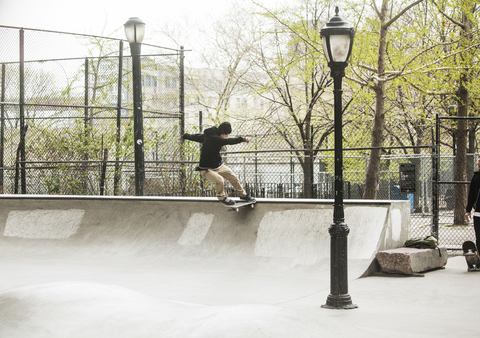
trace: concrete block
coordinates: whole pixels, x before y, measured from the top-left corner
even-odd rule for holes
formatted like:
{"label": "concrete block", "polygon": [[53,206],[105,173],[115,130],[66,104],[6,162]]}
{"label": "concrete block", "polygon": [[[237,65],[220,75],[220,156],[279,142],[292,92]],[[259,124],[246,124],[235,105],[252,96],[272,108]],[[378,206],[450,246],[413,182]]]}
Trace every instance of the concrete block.
{"label": "concrete block", "polygon": [[443,247],[434,249],[422,249],[402,247],[402,248],[381,251],[376,254],[376,258],[380,266],[381,272],[392,273],[397,273],[411,275],[430,270],[444,267],[447,263],[448,257],[447,249]]}

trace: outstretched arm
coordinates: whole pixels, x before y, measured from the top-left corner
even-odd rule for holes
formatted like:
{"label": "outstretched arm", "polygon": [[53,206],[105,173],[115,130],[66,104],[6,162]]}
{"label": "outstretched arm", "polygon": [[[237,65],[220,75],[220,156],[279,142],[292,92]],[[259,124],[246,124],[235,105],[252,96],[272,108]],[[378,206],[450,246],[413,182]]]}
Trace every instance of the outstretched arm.
{"label": "outstretched arm", "polygon": [[190,134],[186,133],[180,137],[179,140],[189,140],[201,143],[205,140],[205,135],[203,134]]}
{"label": "outstretched arm", "polygon": [[244,142],[249,143],[250,139],[247,137],[237,137],[235,138],[229,138],[223,139],[223,145],[232,145]]}

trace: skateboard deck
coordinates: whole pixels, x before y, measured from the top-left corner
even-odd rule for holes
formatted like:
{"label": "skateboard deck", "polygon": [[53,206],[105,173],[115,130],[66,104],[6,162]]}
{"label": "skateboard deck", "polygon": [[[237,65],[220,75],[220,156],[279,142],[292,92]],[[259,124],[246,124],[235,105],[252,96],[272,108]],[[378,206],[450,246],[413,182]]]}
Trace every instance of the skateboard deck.
{"label": "skateboard deck", "polygon": [[256,200],[254,201],[249,201],[251,202],[243,201],[235,201],[237,202],[233,205],[225,205],[225,207],[229,208],[228,211],[234,211],[239,212],[239,209],[243,207],[249,206],[253,209],[256,202]]}
{"label": "skateboard deck", "polygon": [[464,255],[467,263],[468,269],[466,270],[471,271],[480,271],[480,256],[479,256],[477,248],[474,242],[470,241],[465,241],[462,246],[463,251],[463,255]]}

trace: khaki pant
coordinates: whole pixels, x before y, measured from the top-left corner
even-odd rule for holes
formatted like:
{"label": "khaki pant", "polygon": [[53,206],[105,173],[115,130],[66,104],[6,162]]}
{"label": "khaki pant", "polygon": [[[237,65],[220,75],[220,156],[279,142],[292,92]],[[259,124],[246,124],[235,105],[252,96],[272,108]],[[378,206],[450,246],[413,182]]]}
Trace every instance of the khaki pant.
{"label": "khaki pant", "polygon": [[232,185],[236,191],[239,197],[243,197],[246,195],[246,191],[242,187],[237,177],[230,168],[229,168],[223,164],[219,168],[215,169],[211,169],[205,170],[200,171],[201,175],[206,179],[215,183],[216,187],[216,195],[219,200],[223,200],[226,196],[224,189],[224,178],[228,180]]}

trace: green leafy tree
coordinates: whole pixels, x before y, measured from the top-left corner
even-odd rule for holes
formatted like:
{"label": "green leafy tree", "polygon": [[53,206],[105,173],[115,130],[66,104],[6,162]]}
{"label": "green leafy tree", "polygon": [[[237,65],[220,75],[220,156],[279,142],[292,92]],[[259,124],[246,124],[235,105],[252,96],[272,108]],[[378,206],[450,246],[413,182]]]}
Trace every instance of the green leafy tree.
{"label": "green leafy tree", "polygon": [[[443,90],[455,98],[457,107],[456,111],[458,117],[462,118],[475,115],[475,106],[470,98],[478,95],[478,53],[480,40],[478,35],[479,21],[478,12],[480,7],[477,1],[471,0],[462,1],[450,0],[440,0],[432,2],[440,14],[445,18],[444,22],[451,28],[445,32],[444,39],[449,48],[443,49],[439,64],[443,82]],[[471,124],[469,129],[465,119],[459,119],[455,124],[454,136],[456,148],[455,153],[455,162],[454,181],[467,181],[467,150],[474,151],[474,144],[475,124]],[[454,225],[465,225],[464,210],[465,212],[467,186],[458,183],[454,187]],[[466,144],[470,138],[470,145]]]}
{"label": "green leafy tree", "polygon": [[255,74],[250,75],[248,84],[255,93],[271,103],[266,113],[259,120],[262,124],[267,126],[266,130],[273,130],[281,136],[283,140],[296,155],[303,171],[303,196],[307,198],[312,197],[313,175],[313,161],[319,150],[325,143],[328,137],[333,131],[333,124],[331,96],[325,92],[332,82],[319,42],[319,29],[326,16],[329,7],[328,2],[321,2],[317,1],[278,12],[269,11],[264,7],[264,15],[269,21],[269,27],[264,30],[262,40],[252,51],[251,55],[255,68]]}
{"label": "green leafy tree", "polygon": [[394,43],[397,36],[408,34],[408,27],[399,25],[395,26],[398,20],[407,12],[424,0],[419,0],[412,2],[382,0],[380,8],[375,1],[369,2],[373,10],[374,16],[370,16],[370,11],[365,11],[365,27],[359,27],[359,33],[355,42],[355,50],[351,60],[356,66],[357,83],[373,91],[375,105],[371,135],[371,151],[366,174],[365,189],[363,198],[375,200],[379,181],[381,150],[384,144],[384,138],[386,114],[389,108],[386,104],[386,100],[388,89],[387,84],[402,74],[395,69],[402,69],[407,61],[401,51],[391,47]]}

